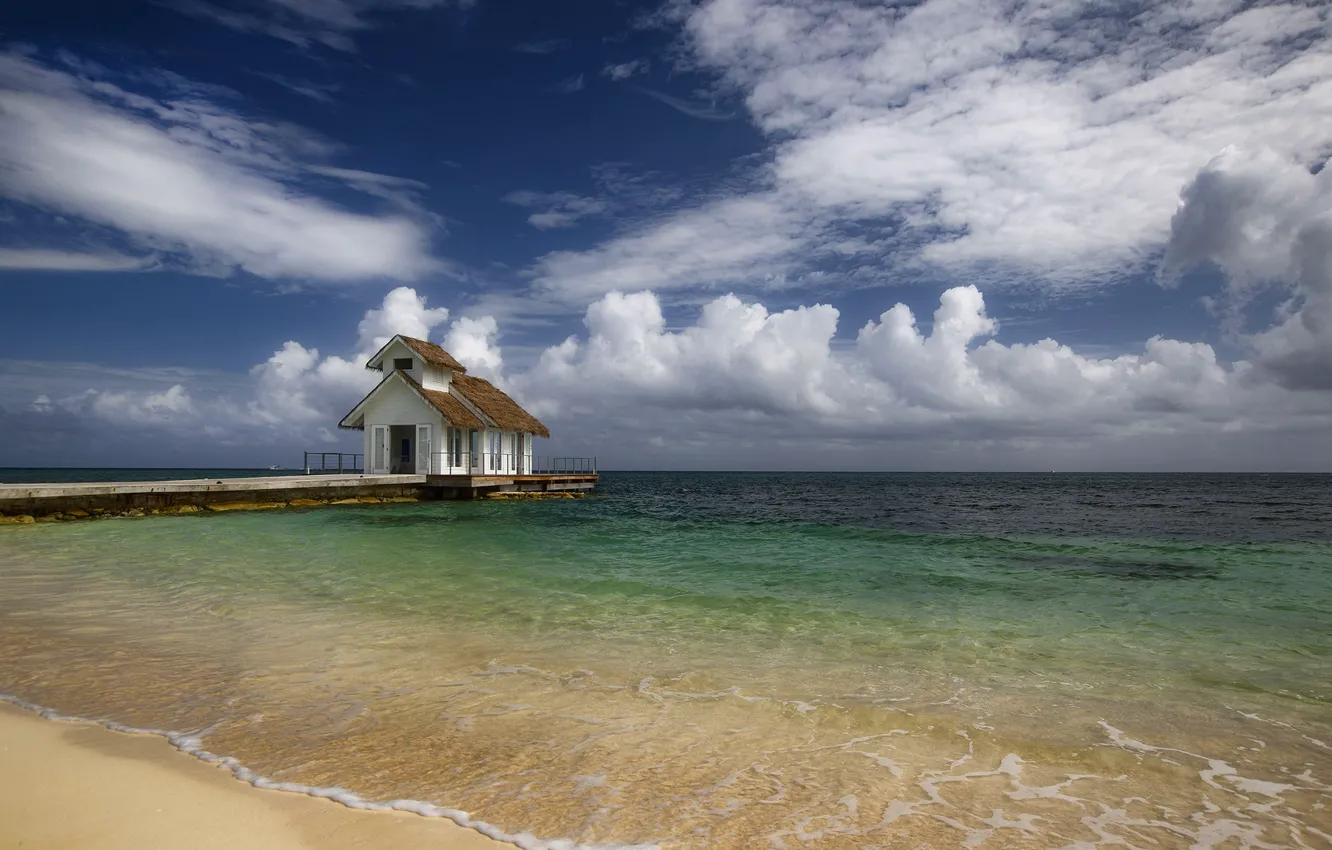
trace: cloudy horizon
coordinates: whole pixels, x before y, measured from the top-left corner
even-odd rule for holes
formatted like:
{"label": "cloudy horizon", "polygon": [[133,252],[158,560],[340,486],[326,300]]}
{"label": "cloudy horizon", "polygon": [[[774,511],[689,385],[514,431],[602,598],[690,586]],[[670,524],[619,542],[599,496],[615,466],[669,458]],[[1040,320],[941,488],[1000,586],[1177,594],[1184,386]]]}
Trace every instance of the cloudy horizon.
{"label": "cloudy horizon", "polygon": [[360,436],[335,424],[376,382],[363,361],[395,333],[429,338],[526,405],[554,434],[537,454],[596,455],[604,468],[787,470],[1332,471],[1332,116],[1332,10],[1319,4],[1194,0],[1164,3],[944,0],[868,6],[848,0],[707,0],[511,15],[480,0],[192,0],[68,26],[59,4],[17,13],[0,33],[0,329],[0,466],[297,466],[302,450],[360,451]]}

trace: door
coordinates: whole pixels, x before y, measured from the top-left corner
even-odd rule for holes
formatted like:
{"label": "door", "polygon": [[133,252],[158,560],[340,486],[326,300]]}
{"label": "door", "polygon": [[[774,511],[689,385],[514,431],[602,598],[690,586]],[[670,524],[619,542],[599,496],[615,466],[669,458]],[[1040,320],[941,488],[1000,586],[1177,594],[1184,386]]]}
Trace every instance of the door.
{"label": "door", "polygon": [[416,453],[416,474],[431,474],[432,445],[432,427],[428,423],[417,426]]}
{"label": "door", "polygon": [[370,474],[387,474],[389,458],[388,453],[389,428],[385,425],[374,425],[372,429],[372,456],[370,460]]}

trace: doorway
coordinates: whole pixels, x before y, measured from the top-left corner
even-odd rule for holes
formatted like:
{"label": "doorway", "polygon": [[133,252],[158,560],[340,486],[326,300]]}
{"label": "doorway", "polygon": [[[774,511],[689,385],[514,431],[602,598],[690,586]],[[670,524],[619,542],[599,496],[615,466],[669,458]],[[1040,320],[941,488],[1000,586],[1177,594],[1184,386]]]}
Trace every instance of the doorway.
{"label": "doorway", "polygon": [[411,474],[415,472],[417,450],[414,425],[394,425],[388,427],[388,452],[389,458],[388,471],[392,474]]}

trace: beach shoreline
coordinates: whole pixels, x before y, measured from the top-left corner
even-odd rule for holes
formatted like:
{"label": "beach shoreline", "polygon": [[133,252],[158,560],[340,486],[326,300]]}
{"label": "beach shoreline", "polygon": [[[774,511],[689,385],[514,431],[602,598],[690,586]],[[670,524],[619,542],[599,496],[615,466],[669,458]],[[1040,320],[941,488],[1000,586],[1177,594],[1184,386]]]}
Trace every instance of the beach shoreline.
{"label": "beach shoreline", "polygon": [[188,847],[209,850],[243,846],[261,850],[366,850],[379,847],[407,850],[496,850],[510,846],[441,818],[428,818],[409,813],[365,811],[306,795],[258,789],[236,779],[224,768],[204,762],[178,750],[160,735],[118,732],[92,722],[47,719],[12,704],[0,703],[0,849],[39,847],[48,850],[121,850]]}

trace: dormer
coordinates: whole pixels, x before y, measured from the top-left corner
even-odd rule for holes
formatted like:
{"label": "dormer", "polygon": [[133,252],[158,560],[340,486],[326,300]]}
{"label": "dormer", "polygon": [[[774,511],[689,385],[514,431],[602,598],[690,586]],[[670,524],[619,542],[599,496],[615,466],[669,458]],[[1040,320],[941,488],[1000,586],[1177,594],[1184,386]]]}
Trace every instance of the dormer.
{"label": "dormer", "polygon": [[444,349],[428,341],[400,335],[396,335],[366,362],[366,368],[379,371],[401,370],[426,389],[447,390],[454,372],[466,374],[466,369]]}

